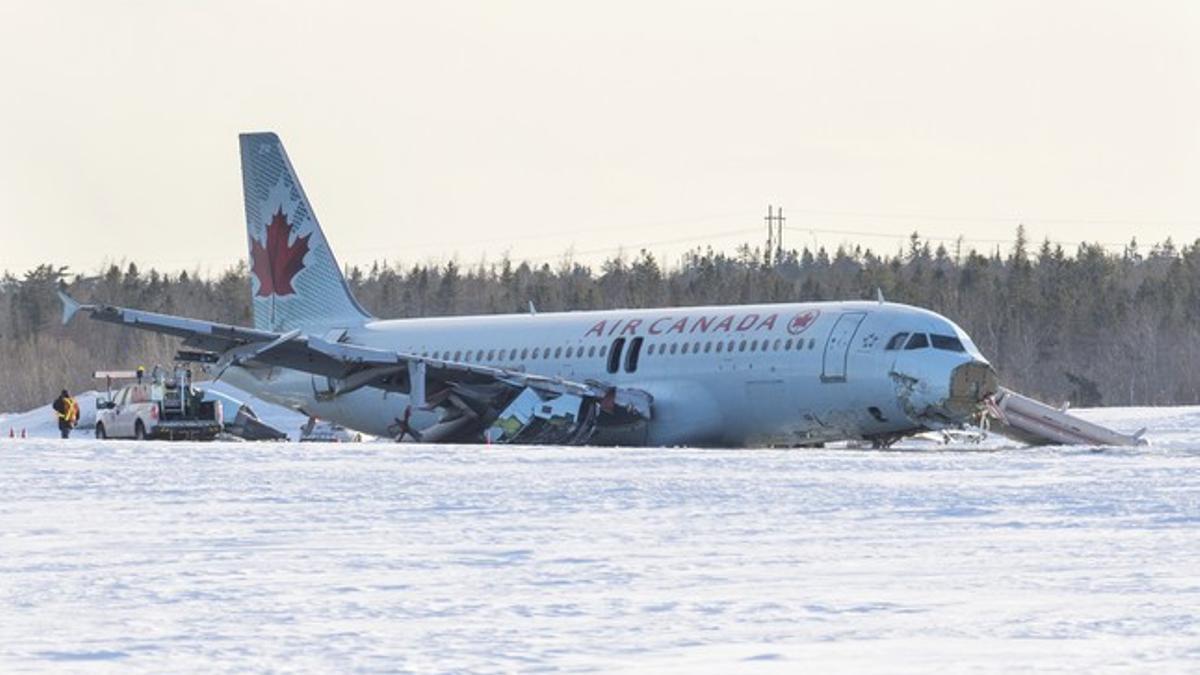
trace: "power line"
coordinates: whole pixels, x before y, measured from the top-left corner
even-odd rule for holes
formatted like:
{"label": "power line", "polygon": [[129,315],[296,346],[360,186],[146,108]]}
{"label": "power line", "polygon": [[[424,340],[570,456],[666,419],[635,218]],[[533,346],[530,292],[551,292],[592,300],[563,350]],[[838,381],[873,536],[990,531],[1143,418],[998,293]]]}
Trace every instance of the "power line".
{"label": "power line", "polygon": [[[884,238],[903,241],[911,238],[912,233],[907,234],[887,233],[883,232],[840,229],[789,227],[785,229],[797,232],[871,237]],[[918,239],[925,241],[952,242],[962,242],[966,244],[1012,244],[1017,243],[1015,239],[970,238],[962,236],[923,235],[918,232]],[[1087,243],[1094,243],[1106,248],[1124,248],[1128,243],[1106,242],[1073,242],[1054,240],[1049,240],[1051,244],[1067,247]]]}
{"label": "power line", "polygon": [[983,215],[979,216],[958,215],[844,211],[807,208],[792,208],[793,212],[836,217],[867,218],[893,220],[924,220],[933,221],[972,222],[1044,224],[1120,225],[1129,226],[1154,225],[1200,225],[1200,220],[1190,219],[1169,220],[1153,219],[1113,219],[1077,217],[1069,218],[1043,217],[1025,214],[1009,216]]}

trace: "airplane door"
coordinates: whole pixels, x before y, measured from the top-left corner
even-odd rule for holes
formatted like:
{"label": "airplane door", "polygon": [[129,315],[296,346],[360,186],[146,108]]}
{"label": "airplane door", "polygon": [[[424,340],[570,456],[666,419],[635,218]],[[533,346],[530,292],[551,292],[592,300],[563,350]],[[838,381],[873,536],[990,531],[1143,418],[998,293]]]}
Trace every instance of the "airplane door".
{"label": "airplane door", "polygon": [[856,332],[867,314],[863,312],[853,312],[840,315],[830,333],[825,346],[823,357],[823,367],[821,379],[824,382],[844,382],[846,378],[847,363],[849,350]]}

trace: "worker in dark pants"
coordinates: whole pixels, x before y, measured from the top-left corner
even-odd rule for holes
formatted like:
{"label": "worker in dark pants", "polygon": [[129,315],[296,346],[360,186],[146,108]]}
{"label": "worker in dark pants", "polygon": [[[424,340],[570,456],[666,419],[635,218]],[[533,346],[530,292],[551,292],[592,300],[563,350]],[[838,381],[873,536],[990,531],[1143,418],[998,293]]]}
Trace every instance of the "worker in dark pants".
{"label": "worker in dark pants", "polygon": [[71,430],[76,426],[79,416],[78,405],[65,389],[61,391],[60,395],[54,402],[52,407],[55,411],[61,436],[64,440],[68,438]]}

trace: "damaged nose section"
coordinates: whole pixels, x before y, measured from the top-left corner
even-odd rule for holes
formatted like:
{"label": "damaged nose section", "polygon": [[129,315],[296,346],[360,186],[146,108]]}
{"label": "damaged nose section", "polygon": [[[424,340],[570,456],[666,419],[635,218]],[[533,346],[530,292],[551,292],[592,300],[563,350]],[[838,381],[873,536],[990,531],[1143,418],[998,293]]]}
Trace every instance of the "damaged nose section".
{"label": "damaged nose section", "polygon": [[953,420],[966,420],[977,414],[984,402],[998,391],[998,378],[995,371],[988,363],[980,361],[972,361],[958,366],[951,372],[949,395],[944,404],[946,411]]}
{"label": "damaged nose section", "polygon": [[984,408],[986,400],[998,391],[998,379],[993,368],[985,361],[974,360],[954,366],[947,379],[944,369],[939,373],[933,369],[921,378],[895,371],[890,374],[895,384],[898,401],[908,417],[916,423],[931,429],[956,427],[972,421]]}

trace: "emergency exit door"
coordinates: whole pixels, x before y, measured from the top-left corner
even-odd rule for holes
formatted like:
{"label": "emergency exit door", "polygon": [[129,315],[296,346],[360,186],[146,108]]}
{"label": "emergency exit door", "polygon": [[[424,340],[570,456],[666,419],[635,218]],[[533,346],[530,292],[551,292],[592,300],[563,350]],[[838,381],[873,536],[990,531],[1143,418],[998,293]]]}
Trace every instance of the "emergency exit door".
{"label": "emergency exit door", "polygon": [[827,339],[823,356],[823,368],[821,378],[823,382],[845,382],[846,376],[848,355],[855,333],[867,314],[863,312],[844,313],[839,316]]}

